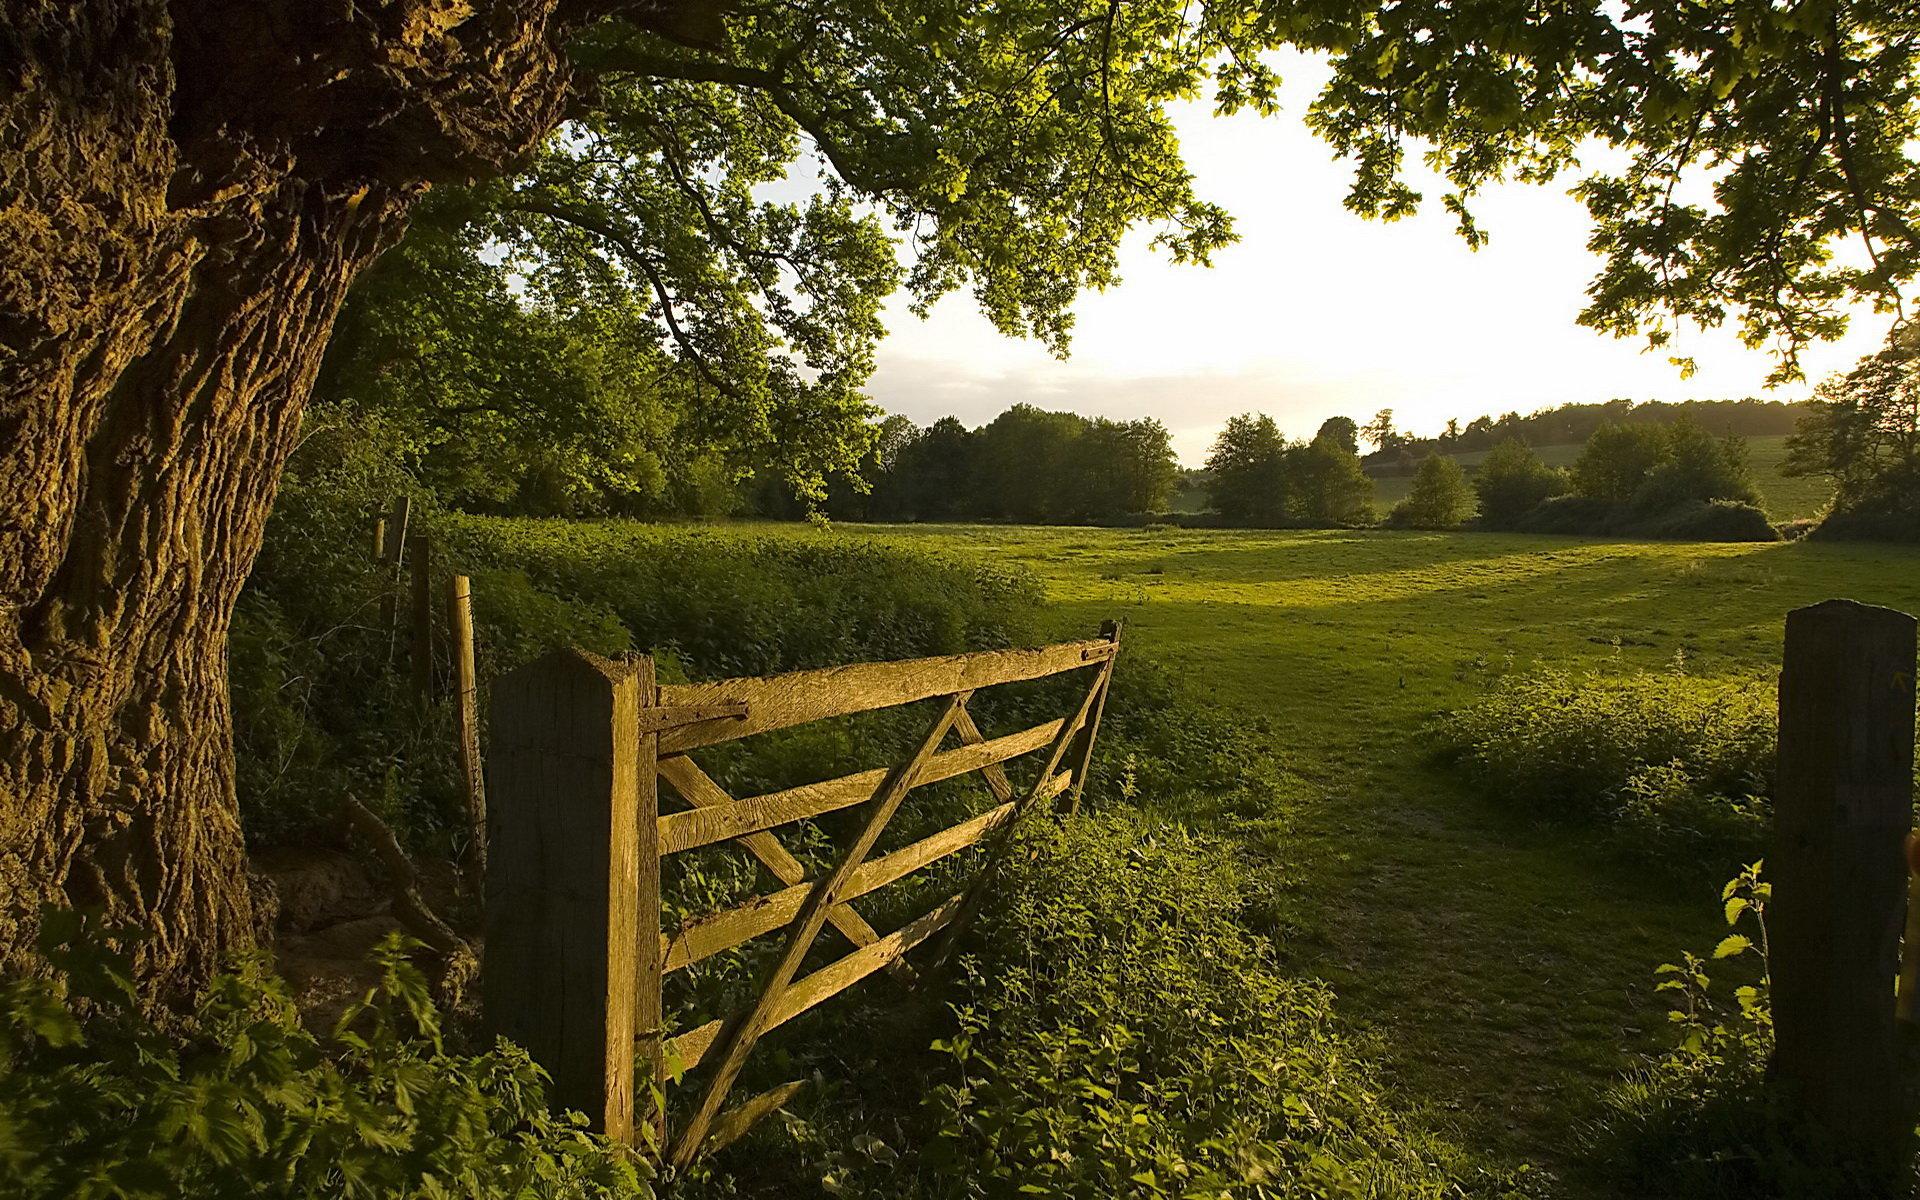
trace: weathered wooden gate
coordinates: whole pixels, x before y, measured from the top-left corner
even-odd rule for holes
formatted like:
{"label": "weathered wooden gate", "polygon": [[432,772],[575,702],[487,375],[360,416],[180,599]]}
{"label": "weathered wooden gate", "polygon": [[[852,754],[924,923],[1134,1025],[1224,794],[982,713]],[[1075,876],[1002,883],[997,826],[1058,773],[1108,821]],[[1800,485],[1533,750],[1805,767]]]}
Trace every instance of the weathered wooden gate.
{"label": "weathered wooden gate", "polygon": [[[1100,639],[1042,647],[836,667],[774,676],[661,687],[647,656],[608,660],[577,652],[552,654],[507,676],[495,687],[488,766],[489,834],[484,1002],[489,1028],[522,1044],[553,1075],[556,1103],[585,1112],[610,1135],[639,1142],[679,1165],[735,1138],[793,1094],[792,1084],[721,1111],[760,1036],[883,968],[911,978],[906,953],[964,919],[978,901],[986,869],[1022,816],[1063,795],[1078,804],[1119,646],[1119,627],[1110,624]],[[692,751],[756,734],[931,699],[944,701],[911,754],[895,765],[743,799],[730,797],[691,757]],[[668,1038],[663,1027],[662,983],[667,974],[780,929],[787,939],[747,1007]],[[661,868],[667,856],[729,840],[751,854],[783,888],[662,931]],[[967,709],[976,690],[1087,668],[1095,673],[1071,714],[1013,734],[986,740]],[[883,936],[855,911],[851,902],[977,843],[986,857],[970,884],[903,927]],[[872,853],[912,788],[980,771],[996,806],[877,858]],[[812,879],[772,831],[785,825],[857,806],[855,829],[826,871]],[[697,1105],[670,1129],[664,1088],[668,1061],[702,1077]],[[798,971],[828,924],[851,944],[852,952],[801,977]],[[1044,765],[1029,788],[1017,793],[1001,764],[1044,750]],[[659,780],[687,807],[662,813]]]}

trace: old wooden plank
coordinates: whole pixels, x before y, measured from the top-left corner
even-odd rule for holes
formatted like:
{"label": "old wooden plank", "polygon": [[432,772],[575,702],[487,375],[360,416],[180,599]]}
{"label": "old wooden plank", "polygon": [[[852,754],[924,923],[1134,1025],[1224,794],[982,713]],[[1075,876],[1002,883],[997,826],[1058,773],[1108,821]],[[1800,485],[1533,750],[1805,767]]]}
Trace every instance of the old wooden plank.
{"label": "old wooden plank", "polygon": [[642,732],[655,732],[676,726],[723,719],[735,719],[745,717],[748,707],[744,702],[733,701],[707,705],[670,707],[662,706],[647,710],[642,717]]}
{"label": "old wooden plank", "polygon": [[[811,887],[799,884],[721,912],[706,915],[684,924],[668,943],[664,970],[670,972],[789,924]],[[866,863],[853,873],[841,893],[844,902],[866,895],[932,863],[974,845],[1011,815],[1015,806],[1011,801]],[[1042,800],[1065,791],[1073,779],[1068,772],[1058,773],[1043,794]]]}
{"label": "old wooden plank", "polygon": [[[669,782],[684,800],[697,806],[718,807],[733,803],[732,798],[695,763],[684,755],[658,760],[658,775]],[[742,835],[737,842],[751,853],[783,884],[799,884],[805,879],[805,867],[771,834],[763,831]],[[848,906],[840,905],[830,913],[829,920],[856,947],[872,943],[879,936],[869,924]]]}
{"label": "old wooden plank", "polygon": [[797,1080],[770,1089],[735,1107],[715,1120],[702,1153],[715,1153],[736,1141],[761,1120],[784,1105],[805,1086],[806,1080]]}
{"label": "old wooden plank", "polygon": [[639,706],[633,722],[636,779],[634,872],[638,897],[635,922],[635,951],[632,957],[635,1094],[633,1102],[635,1137],[657,1157],[665,1154],[667,1136],[665,1034],[662,938],[662,855],[659,844],[657,822],[659,808],[658,733],[646,730],[645,714],[657,704],[658,694],[654,660],[649,656],[636,659],[636,688]]}
{"label": "old wooden plank", "polygon": [[[812,945],[840,900],[839,892],[852,872],[861,865],[917,780],[924,765],[951,730],[956,713],[971,694],[963,692],[953,697],[943,708],[910,758],[898,766],[866,807],[863,824],[836,865],[817,882],[792,924],[787,947],[769,970],[756,1001],[723,1041],[718,1063],[699,1104],[675,1145],[671,1156],[676,1165],[686,1165],[698,1151],[746,1059]],[[1043,781],[1057,763],[1057,753]]]}
{"label": "old wooden plank", "polygon": [[1046,764],[1030,790],[1018,801],[1011,817],[997,827],[978,873],[962,894],[962,905],[947,936],[934,956],[933,969],[941,969],[950,958],[960,935],[978,904],[983,891],[1021,818],[1044,797],[1074,736],[1086,721],[1104,682],[1097,677],[1082,698],[1074,715],[1063,724],[1050,749]]}
{"label": "old wooden plank", "polygon": [[606,1134],[626,1141],[632,1137],[636,975],[640,940],[639,816],[634,799],[643,788],[636,715],[652,685],[649,660],[608,660],[578,652],[554,652],[505,676],[494,690],[491,723],[489,842],[492,848],[485,890],[486,951],[482,977],[483,1013],[489,1031],[521,1044],[552,1076],[551,1098],[556,1107],[582,1111]]}
{"label": "old wooden plank", "polygon": [[992,651],[891,662],[865,663],[778,675],[663,687],[662,704],[679,706],[745,701],[752,711],[743,719],[706,722],[675,729],[663,736],[661,753],[672,754],[780,728],[1002,684],[1045,677],[1108,659],[1116,649],[1111,642],[1097,639],[1030,649]]}
{"label": "old wooden plank", "polygon": [[[706,805],[660,817],[660,832],[664,852],[671,854],[852,806],[870,799],[889,774],[885,767],[724,804]],[[940,752],[930,759],[921,774],[921,783],[937,782],[996,765],[1047,746],[1058,733],[1062,721],[1056,720],[1017,733]],[[662,760],[663,771],[684,760],[678,756]]]}
{"label": "old wooden plank", "polygon": [[[785,988],[770,1007],[767,1023],[762,1027],[762,1033],[796,1017],[902,957],[953,922],[960,910],[962,896],[955,895],[927,914],[870,945],[856,950]],[[735,1017],[712,1020],[671,1040],[673,1056],[689,1071],[700,1064]]]}

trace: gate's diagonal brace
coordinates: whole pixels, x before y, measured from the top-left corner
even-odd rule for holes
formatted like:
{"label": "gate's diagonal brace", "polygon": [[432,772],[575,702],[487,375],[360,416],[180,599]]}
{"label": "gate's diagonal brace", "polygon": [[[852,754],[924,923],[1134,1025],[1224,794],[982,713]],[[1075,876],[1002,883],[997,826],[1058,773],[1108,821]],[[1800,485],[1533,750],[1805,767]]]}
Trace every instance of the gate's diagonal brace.
{"label": "gate's diagonal brace", "polygon": [[[988,764],[980,770],[997,803],[1003,804],[1013,799],[1014,789],[1001,764],[996,762]],[[956,734],[964,745],[980,744],[986,740],[968,711],[963,707],[957,714],[954,725]]]}
{"label": "gate's diagonal brace", "polygon": [[[774,965],[751,1009],[732,1029],[701,1102],[673,1148],[672,1162],[685,1167],[697,1155],[713,1122],[779,998],[794,977],[838,901],[838,891],[869,854],[917,780],[922,768],[950,731],[972,692],[966,691],[951,697],[911,757],[891,773],[867,806],[864,824],[836,866],[818,881],[793,922],[786,949]],[[1064,749],[1064,738],[1056,746],[1047,771],[1050,775]]]}
{"label": "gate's diagonal brace", "polygon": [[[732,797],[685,754],[659,760],[659,774],[668,781],[682,798],[696,807],[712,807],[733,803]],[[805,881],[805,868],[771,832],[759,831],[735,839],[758,859],[776,879],[789,887]],[[872,944],[880,936],[849,904],[830,909],[827,919],[857,948]],[[899,969],[901,979],[911,979],[911,968],[902,961],[891,965]]]}
{"label": "gate's diagonal brace", "polygon": [[1108,660],[1083,698],[1075,715],[1063,724],[1052,745],[1045,765],[1032,786],[985,846],[982,865],[963,895],[961,908],[944,934],[930,969],[937,970],[944,966],[978,903],[985,886],[1021,819],[1045,789],[1084,723],[1088,721],[1097,698],[1102,695],[1112,669],[1112,660]]}

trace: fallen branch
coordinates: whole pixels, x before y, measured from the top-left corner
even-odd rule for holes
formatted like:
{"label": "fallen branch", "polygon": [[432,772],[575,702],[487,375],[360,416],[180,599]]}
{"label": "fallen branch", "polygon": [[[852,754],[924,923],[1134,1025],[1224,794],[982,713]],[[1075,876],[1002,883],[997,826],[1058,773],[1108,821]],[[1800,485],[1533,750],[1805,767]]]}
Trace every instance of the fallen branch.
{"label": "fallen branch", "polygon": [[393,914],[409,932],[441,956],[472,955],[471,947],[426,902],[419,892],[419,874],[389,825],[354,797],[348,795],[343,804],[343,815],[349,834],[356,834],[370,847],[385,869],[393,889]]}

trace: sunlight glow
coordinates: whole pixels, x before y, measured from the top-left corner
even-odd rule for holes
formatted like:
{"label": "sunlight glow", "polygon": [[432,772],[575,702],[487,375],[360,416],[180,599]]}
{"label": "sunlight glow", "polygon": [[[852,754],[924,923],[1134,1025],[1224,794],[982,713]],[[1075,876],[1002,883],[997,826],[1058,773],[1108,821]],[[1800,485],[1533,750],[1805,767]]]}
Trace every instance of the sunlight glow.
{"label": "sunlight glow", "polygon": [[[1147,231],[1136,231],[1122,254],[1123,285],[1082,299],[1071,359],[1057,362],[1037,344],[1002,337],[978,314],[969,295],[947,296],[923,322],[896,296],[870,393],[881,406],[925,423],[949,413],[976,425],[1018,402],[1119,418],[1155,415],[1168,424],[1183,463],[1197,466],[1226,416],[1252,409],[1268,411],[1290,435],[1309,436],[1328,415],[1367,416],[1391,406],[1402,428],[1434,433],[1450,418],[1612,399],[1803,398],[1811,383],[1878,347],[1889,320],[1861,308],[1843,341],[1815,347],[1804,357],[1809,383],[1765,391],[1770,356],[1744,348],[1730,330],[1682,334],[1670,350],[1645,354],[1642,341],[1607,338],[1574,323],[1600,259],[1586,250],[1587,215],[1562,185],[1506,185],[1481,196],[1475,213],[1492,241],[1478,253],[1466,247],[1429,186],[1426,211],[1397,224],[1363,220],[1341,207],[1351,174],[1305,126],[1301,116],[1327,74],[1320,62],[1297,55],[1287,66],[1281,116],[1214,118],[1206,104],[1183,105],[1176,118],[1201,194],[1233,212],[1242,241],[1217,256],[1213,268],[1175,267],[1146,249]],[[1684,380],[1667,355],[1693,355],[1699,373]]]}

